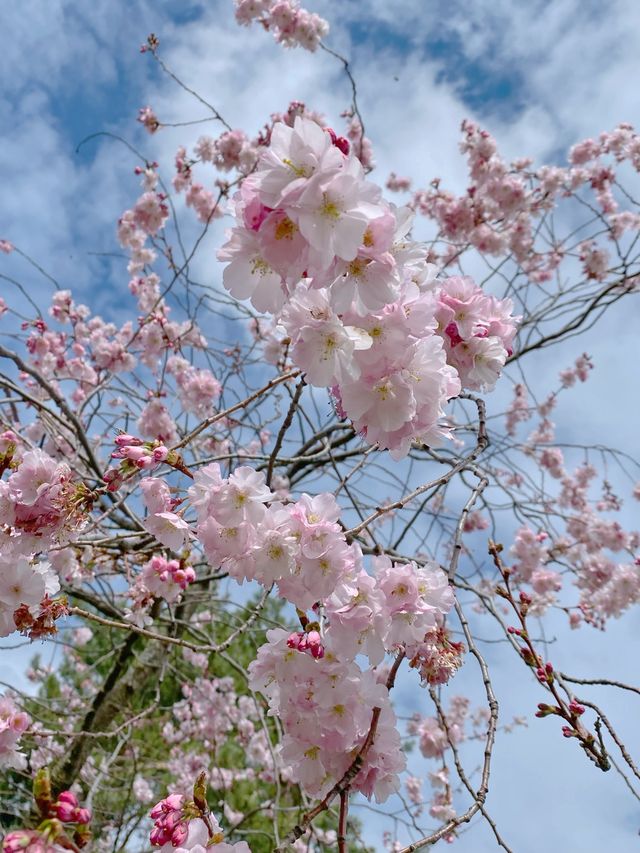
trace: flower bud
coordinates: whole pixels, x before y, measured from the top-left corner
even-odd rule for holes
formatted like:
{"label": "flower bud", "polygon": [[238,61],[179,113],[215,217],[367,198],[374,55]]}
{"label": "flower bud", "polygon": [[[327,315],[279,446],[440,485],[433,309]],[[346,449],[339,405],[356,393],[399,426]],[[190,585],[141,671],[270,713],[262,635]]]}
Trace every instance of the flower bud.
{"label": "flower bud", "polygon": [[157,846],[159,847],[165,844],[171,840],[171,833],[165,828],[163,824],[156,824],[150,833],[150,841],[153,846]]}
{"label": "flower bud", "polygon": [[193,797],[196,807],[203,813],[207,813],[208,809],[206,797],[207,792],[206,779],[206,774],[203,770],[197,778],[193,790]]}
{"label": "flower bud", "polygon": [[90,810],[84,807],[82,807],[77,809],[75,817],[75,822],[81,824],[87,824],[91,822],[92,814]]}
{"label": "flower bud", "polygon": [[173,847],[180,847],[185,840],[188,834],[188,824],[185,820],[176,826],[171,835],[171,843]]}
{"label": "flower bud", "polygon": [[115,439],[115,444],[119,447],[123,447],[128,445],[133,446],[138,446],[143,444],[142,440],[134,436],[125,433],[118,435]]}
{"label": "flower bud", "polygon": [[299,650],[304,637],[303,632],[292,632],[287,639],[287,646],[290,648],[297,649]]}
{"label": "flower bud", "polygon": [[37,805],[43,815],[47,815],[53,800],[49,772],[47,767],[43,767],[35,774],[33,785],[33,795]]}
{"label": "flower bud", "polygon": [[156,464],[152,456],[142,456],[141,458],[137,459],[135,463],[138,468],[144,470],[152,467]]}
{"label": "flower bud", "polygon": [[324,656],[324,648],[321,636],[318,631],[312,630],[307,635],[307,647],[314,658],[319,659]]}
{"label": "flower bud", "polygon": [[35,845],[31,843],[37,840],[37,836],[32,832],[25,830],[18,830],[9,833],[4,837],[2,849],[3,853],[21,853],[28,848],[35,849]]}
{"label": "flower bud", "polygon": [[556,706],[551,706],[547,704],[543,703],[538,703],[538,710],[535,715],[536,717],[540,718],[552,715],[561,713],[561,709]]}
{"label": "flower bud", "polygon": [[143,447],[139,445],[127,445],[122,448],[122,453],[124,458],[128,459],[134,462],[147,455],[147,450]]}
{"label": "flower bud", "polygon": [[76,808],[79,804],[75,795],[69,790],[60,793],[58,797],[58,803],[62,803],[70,805]]}
{"label": "flower bud", "polygon": [[335,139],[333,144],[346,156],[349,154],[350,146],[349,140],[344,137],[340,136]]}

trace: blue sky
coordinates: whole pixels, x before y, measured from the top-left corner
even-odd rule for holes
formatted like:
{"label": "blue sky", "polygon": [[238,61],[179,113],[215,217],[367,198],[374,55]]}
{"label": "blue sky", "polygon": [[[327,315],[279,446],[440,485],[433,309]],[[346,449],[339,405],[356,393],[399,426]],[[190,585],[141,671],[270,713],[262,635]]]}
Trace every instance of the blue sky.
{"label": "blue sky", "polygon": [[[138,48],[151,30],[160,37],[162,55],[180,77],[214,104],[232,125],[254,133],[272,113],[296,98],[323,112],[337,129],[351,93],[338,64],[327,55],[284,50],[258,29],[239,29],[233,21],[231,1],[71,0],[25,0],[5,6],[0,41],[0,124],[4,141],[0,149],[0,238],[10,239],[95,309],[108,315],[118,310],[128,278],[115,238],[116,218],[137,196],[136,159],[116,140],[100,136],[75,149],[89,135],[102,132],[120,135],[169,174],[176,146],[193,143],[202,132],[216,133],[216,125],[169,129],[150,138],[134,121],[139,107],[151,103],[162,121],[177,122],[205,117],[201,107],[164,77]],[[333,27],[328,44],[352,58],[368,135],[372,138],[378,167],[372,177],[383,183],[391,169],[425,186],[435,175],[457,192],[465,186],[465,166],[457,150],[460,120],[471,116],[493,132],[507,157],[531,155],[539,162],[560,162],[572,143],[623,121],[637,122],[638,43],[631,34],[640,32],[640,4],[632,0],[528,2],[517,0],[398,0],[317,0],[308,6],[329,19]],[[516,853],[538,853],[543,849],[631,851],[636,848],[639,817],[619,780],[590,768],[574,744],[563,742],[552,720],[531,720],[529,729],[507,736],[497,751],[489,808]],[[604,442],[634,452],[638,411],[637,298],[587,339],[554,351],[537,362],[537,373],[556,372],[586,348],[597,360],[593,380],[572,395],[572,416],[558,424],[563,435],[589,442]],[[638,617],[632,613],[600,636],[578,631],[562,644],[567,670],[628,678],[626,660],[637,657]],[[541,696],[516,666],[489,648],[505,719],[532,710]],[[0,257],[0,272],[17,277],[37,299],[50,292],[47,282],[17,257]],[[218,224],[210,233],[193,271],[203,280],[219,281],[220,270],[214,256],[224,225]],[[632,741],[637,717],[625,696],[608,696],[602,701]],[[459,853],[482,853],[496,849],[490,834],[479,824],[455,844]],[[451,691],[478,688],[472,672]],[[0,296],[10,286],[0,278]]]}

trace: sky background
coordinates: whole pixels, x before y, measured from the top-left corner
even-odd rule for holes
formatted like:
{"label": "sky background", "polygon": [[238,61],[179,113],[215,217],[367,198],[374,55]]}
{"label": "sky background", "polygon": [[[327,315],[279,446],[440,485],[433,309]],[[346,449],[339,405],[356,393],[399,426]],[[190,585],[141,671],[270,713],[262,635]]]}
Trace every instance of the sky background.
{"label": "sky background", "polygon": [[[181,79],[213,104],[231,125],[255,134],[272,112],[281,111],[295,98],[322,112],[337,130],[351,98],[349,85],[336,60],[325,54],[283,49],[258,28],[242,29],[234,23],[231,0],[193,1],[92,0],[24,0],[3,7],[0,34],[0,187],[0,238],[9,239],[97,311],[117,317],[128,278],[115,237],[115,222],[138,195],[137,160],[122,143],[99,132],[123,137],[169,176],[175,148],[220,131],[215,124],[166,129],[150,138],[134,120],[140,107],[150,103],[162,122],[177,123],[206,117],[206,111],[159,72],[153,60],[137,50],[150,31],[160,38],[162,56]],[[396,0],[318,0],[307,7],[328,18],[333,28],[326,43],[352,59],[367,135],[372,139],[377,167],[371,178],[383,183],[391,170],[411,177],[417,188],[440,176],[444,186],[459,192],[465,188],[466,168],[457,148],[461,119],[469,116],[492,132],[507,159],[528,155],[537,162],[563,163],[570,144],[626,121],[637,122],[638,38],[640,31],[640,4],[633,0],[528,2],[513,0]],[[562,849],[571,853],[630,853],[638,848],[639,810],[619,778],[591,768],[575,744],[563,742],[554,720],[530,720],[530,727],[498,740],[488,808],[515,853]],[[637,451],[638,395],[637,366],[638,298],[608,316],[592,335],[539,357],[535,372],[544,380],[587,349],[597,368],[588,384],[572,393],[570,411],[559,424],[560,436]],[[633,612],[600,635],[581,631],[567,636],[562,622],[549,628],[564,637],[559,649],[560,666],[575,674],[597,674],[624,679],[637,675],[639,619]],[[531,712],[542,697],[513,662],[487,647],[505,720]],[[637,696],[608,694],[601,700],[629,743],[637,745]],[[48,282],[18,256],[0,257],[0,272],[20,280],[36,300],[51,292]],[[220,267],[214,256],[225,223],[215,223],[193,271],[204,281],[220,282]],[[453,848],[463,853],[483,853],[497,848],[486,828],[477,821]],[[19,660],[5,652],[2,680],[22,683]],[[480,683],[470,661],[466,680],[450,692],[477,691]],[[381,849],[376,822],[366,817],[369,842]],[[11,284],[0,278],[0,296],[11,296]]]}

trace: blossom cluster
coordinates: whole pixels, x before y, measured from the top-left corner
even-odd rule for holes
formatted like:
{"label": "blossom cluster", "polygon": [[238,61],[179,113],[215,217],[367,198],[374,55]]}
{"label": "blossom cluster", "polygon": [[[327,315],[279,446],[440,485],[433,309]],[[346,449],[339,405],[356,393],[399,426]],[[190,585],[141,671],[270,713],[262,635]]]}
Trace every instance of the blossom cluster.
{"label": "blossom cluster", "polygon": [[[189,501],[197,513],[196,535],[211,566],[220,567],[238,580],[255,580],[268,589],[276,583],[280,594],[301,611],[323,612],[322,625],[303,619],[303,631],[292,634],[284,630],[273,630],[250,668],[252,689],[261,690],[269,699],[270,713],[278,715],[286,732],[280,754],[292,775],[311,795],[327,789],[347,770],[352,757],[367,737],[373,707],[381,709],[376,738],[355,785],[367,795],[383,800],[398,786],[397,774],[404,766],[387,688],[379,683],[373,668],[382,662],[386,651],[405,650],[427,683],[442,683],[457,669],[452,647],[430,641],[454,601],[446,576],[436,564],[394,563],[383,555],[372,560],[373,577],[364,570],[362,552],[356,542],[349,544],[338,521],[340,509],[332,495],[303,496],[283,504],[267,486],[264,473],[242,465],[224,479],[217,462],[196,471]],[[371,668],[363,671],[354,659],[366,654]]]}
{"label": "blossom cluster", "polygon": [[50,597],[56,594],[60,588],[58,577],[48,562],[34,562],[22,555],[8,556],[0,558],[0,636],[5,636],[39,618],[49,605]]}
{"label": "blossom cluster", "polygon": [[[588,139],[574,146],[569,153],[569,167],[543,166],[535,171],[531,169],[531,160],[522,158],[509,164],[500,156],[495,139],[473,122],[465,120],[462,125],[461,151],[467,156],[470,182],[466,192],[459,196],[442,188],[439,179],[434,180],[429,189],[415,191],[411,202],[417,211],[436,222],[445,245],[440,260],[444,267],[453,262],[470,245],[482,254],[496,256],[509,252],[530,281],[541,283],[551,279],[564,258],[570,253],[578,256],[586,280],[604,281],[610,270],[609,250],[600,241],[584,240],[574,247],[571,235],[565,240],[556,237],[545,246],[539,239],[539,221],[559,200],[587,190],[595,195],[595,206],[605,226],[605,233],[611,240],[619,241],[627,232],[633,235],[640,227],[640,214],[628,210],[620,211],[614,192],[617,183],[615,167],[627,161],[636,172],[639,167],[640,138],[631,125],[623,124],[596,139]],[[391,176],[391,189],[408,189],[408,184]]]}
{"label": "blossom cluster", "polygon": [[506,359],[512,352],[516,328],[510,315],[511,305],[510,300],[502,301],[484,294],[469,277],[450,277],[444,281],[438,296],[436,315],[439,330],[443,330],[443,337],[448,363],[456,368],[463,386],[472,390],[489,391],[493,389]]}
{"label": "blossom cluster", "polygon": [[42,636],[55,631],[53,623],[64,611],[64,607],[51,599],[60,589],[58,575],[50,563],[36,559],[37,554],[67,542],[73,533],[85,524],[93,501],[91,494],[84,484],[75,480],[68,465],[57,461],[39,448],[20,452],[12,451],[12,472],[6,480],[0,481],[0,514],[3,523],[0,529],[0,636],[6,636],[18,628],[32,637]]}
{"label": "blossom cluster", "polygon": [[292,775],[308,794],[322,796],[348,770],[355,756],[363,745],[372,724],[372,710],[377,707],[380,711],[374,744],[367,752],[362,768],[354,780],[353,789],[382,802],[399,787],[398,773],[404,769],[405,761],[400,745],[400,739],[386,686],[378,682],[374,670],[362,671],[354,661],[339,660],[338,653],[327,652],[321,657],[314,657],[303,650],[291,648],[286,629],[273,629],[267,633],[268,643],[259,649],[257,658],[250,666],[250,686],[268,696],[270,713],[280,719],[284,729],[284,736],[279,747],[282,760],[292,768]]}
{"label": "blossom cluster", "polygon": [[180,551],[189,540],[189,526],[182,516],[173,511],[181,500],[172,498],[168,484],[161,478],[147,477],[142,480],[141,487],[143,494],[143,500],[148,512],[145,524],[145,529],[164,545],[174,551]]}
{"label": "blossom cluster", "polygon": [[[469,737],[477,738],[482,737],[490,718],[490,710],[486,707],[481,707],[471,713],[469,699],[463,696],[454,696],[450,698],[448,711],[440,710],[440,717],[423,717],[417,713],[408,721],[407,733],[411,739],[416,738],[419,750],[424,758],[437,760],[440,766],[438,770],[426,774],[432,789],[429,814],[439,822],[444,823],[455,817],[456,813],[453,803],[453,787],[450,782],[449,771],[446,760],[449,749],[455,748]],[[404,781],[408,797],[415,807],[412,811],[415,817],[422,813],[424,802],[422,795],[422,780],[409,774]],[[505,730],[510,730],[515,726],[523,723],[523,718],[515,718],[511,724],[505,726]]]}
{"label": "blossom cluster", "polygon": [[64,542],[73,531],[81,527],[86,520],[86,511],[91,505],[91,495],[83,484],[75,481],[70,468],[66,463],[57,461],[41,448],[24,451],[19,460],[13,459],[14,469],[7,480],[0,481],[0,503],[3,527],[0,531],[0,540],[3,558],[7,559],[12,555],[28,555],[45,550],[53,544]]}
{"label": "blossom cluster", "polygon": [[[161,360],[167,352],[174,355],[168,367],[169,375],[174,376],[177,393],[185,411],[198,413],[210,411],[220,392],[219,382],[207,368],[196,369],[177,354],[185,347],[202,349],[206,342],[195,324],[188,320],[178,322],[170,319],[171,309],[161,297],[159,277],[153,273],[140,275],[145,265],[153,261],[156,252],[144,247],[148,234],[143,229],[135,229],[123,243],[133,255],[129,268],[134,274],[129,284],[131,293],[136,297],[142,314],[138,319],[138,329],[129,320],[119,328],[97,316],[92,316],[88,307],[73,300],[70,291],[60,290],[54,294],[49,312],[59,329],[40,318],[26,325],[29,333],[26,342],[31,364],[50,384],[53,390],[69,398],[75,405],[81,407],[111,375],[131,372],[139,363],[157,373]],[[157,394],[150,393],[148,402],[141,413],[138,426],[141,433],[151,438],[169,441],[176,435],[173,419]],[[46,435],[47,444],[66,454],[71,454],[75,437],[61,431],[59,436]],[[20,380],[32,395],[41,400],[45,397],[42,386],[26,373]],[[35,420],[30,426],[30,434],[39,422]],[[41,437],[31,434],[33,442]]]}
{"label": "blossom cluster", "polygon": [[446,401],[459,394],[462,385],[483,391],[492,388],[512,347],[516,327],[511,302],[488,297],[469,279],[438,281],[426,247],[408,239],[412,216],[408,209],[398,209],[383,201],[379,187],[367,180],[361,163],[346,141],[307,117],[296,117],[293,126],[275,123],[268,148],[261,153],[256,172],[245,179],[235,199],[236,225],[217,257],[228,262],[223,275],[224,287],[239,299],[249,298],[257,309],[274,315],[283,340],[287,340],[292,361],[304,370],[311,385],[330,387],[339,413],[350,418],[367,440],[400,456],[407,454],[413,440],[432,444],[448,433],[440,423]]}
{"label": "blossom cluster", "polygon": [[423,682],[430,685],[435,685],[447,683],[460,667],[462,663],[462,655],[464,651],[464,644],[451,640],[445,628],[439,627],[428,632],[423,641],[411,649],[412,655],[410,662],[410,666],[418,670]]}
{"label": "blossom cluster", "polygon": [[257,20],[268,30],[272,31],[277,41],[287,47],[300,46],[314,52],[322,40],[329,32],[328,22],[316,14],[301,8],[296,0],[234,0],[236,8],[235,13],[237,22],[243,25],[248,25]]}
{"label": "blossom cluster", "polygon": [[516,531],[510,554],[514,557],[513,569],[517,581],[532,589],[530,611],[540,613],[556,601],[556,594],[563,586],[563,574],[558,568],[569,566],[580,595],[577,609],[571,610],[570,619],[572,627],[577,627],[582,620],[594,624],[603,625],[606,619],[617,616],[640,600],[640,567],[637,559],[629,559],[640,547],[640,531],[624,531],[619,521],[603,516],[603,512],[620,510],[620,505],[612,493],[605,493],[605,498],[594,506],[587,496],[596,472],[591,466],[582,465],[571,474],[564,470],[562,450],[554,448],[553,463],[541,460],[560,481],[561,489],[557,499],[559,507],[566,513],[565,531],[563,535],[543,529],[536,531],[526,524]]}

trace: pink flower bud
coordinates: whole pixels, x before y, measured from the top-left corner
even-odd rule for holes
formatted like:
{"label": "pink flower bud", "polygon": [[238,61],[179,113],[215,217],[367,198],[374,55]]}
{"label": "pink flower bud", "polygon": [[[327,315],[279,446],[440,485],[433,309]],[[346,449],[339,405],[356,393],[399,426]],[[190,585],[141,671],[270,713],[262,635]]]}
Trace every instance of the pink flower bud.
{"label": "pink flower bud", "polygon": [[181,794],[174,793],[165,798],[164,802],[167,806],[167,810],[181,810],[182,806],[183,798]]}
{"label": "pink flower bud", "polygon": [[188,834],[188,825],[186,821],[177,825],[173,832],[171,836],[171,840],[172,846],[177,847],[181,846],[185,840]]}
{"label": "pink flower bud", "polygon": [[322,643],[322,639],[318,631],[310,631],[307,635],[307,646],[314,658],[319,659],[324,656],[324,647]]}
{"label": "pink flower bud", "polygon": [[69,790],[60,793],[58,797],[58,802],[68,804],[77,807],[79,803],[76,796]]}
{"label": "pink flower bud", "polygon": [[287,639],[287,646],[290,648],[299,649],[304,636],[303,632],[292,632]]}
{"label": "pink flower bud", "polygon": [[20,853],[28,847],[33,839],[33,834],[23,830],[19,830],[10,833],[5,836],[2,849],[3,853]]}
{"label": "pink flower bud", "polygon": [[123,447],[129,445],[135,446],[138,445],[142,445],[142,440],[134,436],[127,434],[121,434],[115,437],[115,444],[120,447]]}
{"label": "pink flower bud", "polygon": [[156,824],[150,833],[150,842],[153,846],[157,846],[159,847],[171,840],[171,833],[166,830],[164,826],[160,824]]}
{"label": "pink flower bud", "polygon": [[144,470],[152,467],[156,465],[155,460],[150,456],[144,456],[138,459],[137,459],[135,463],[138,468]]}
{"label": "pink flower bud", "polygon": [[153,450],[153,457],[156,462],[162,462],[166,460],[169,454],[169,450],[163,445],[161,445]]}
{"label": "pink flower bud", "polygon": [[164,800],[154,806],[150,813],[150,817],[155,820],[161,816],[164,812]]}
{"label": "pink flower bud", "polygon": [[132,461],[136,461],[148,454],[145,448],[138,445],[127,445],[122,448],[122,452],[124,457]]}
{"label": "pink flower bud", "polygon": [[66,823],[69,822],[74,822],[77,808],[71,804],[63,802],[55,805],[56,814],[59,820]]}

